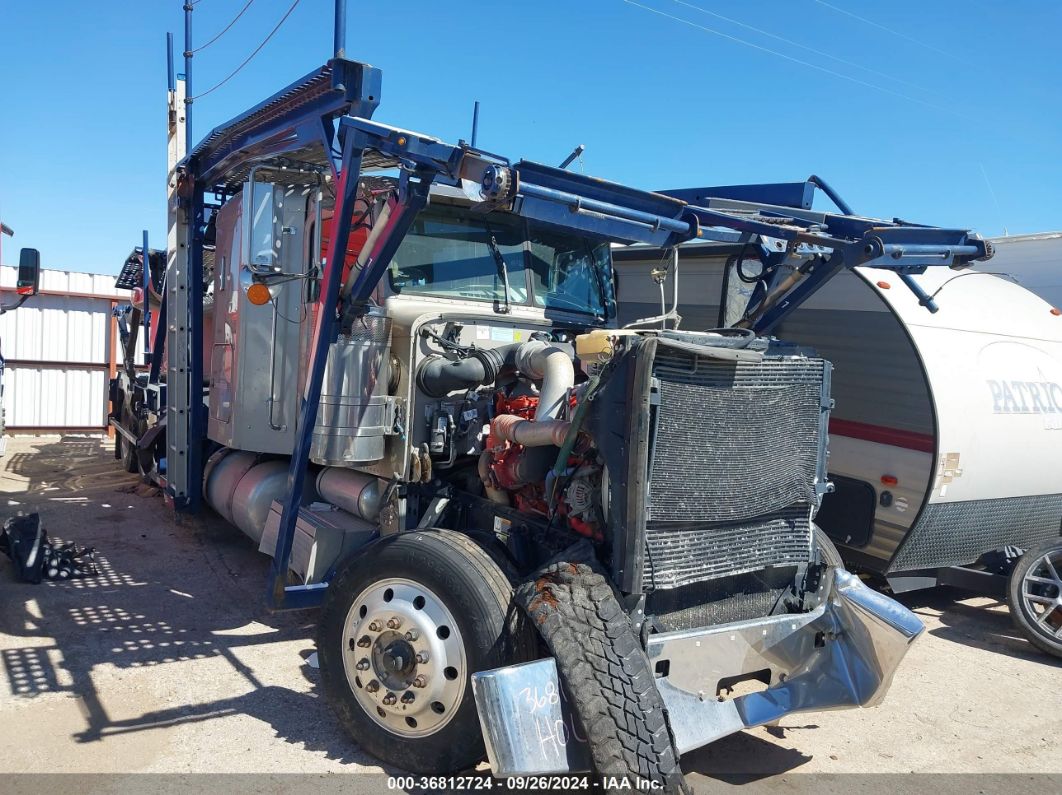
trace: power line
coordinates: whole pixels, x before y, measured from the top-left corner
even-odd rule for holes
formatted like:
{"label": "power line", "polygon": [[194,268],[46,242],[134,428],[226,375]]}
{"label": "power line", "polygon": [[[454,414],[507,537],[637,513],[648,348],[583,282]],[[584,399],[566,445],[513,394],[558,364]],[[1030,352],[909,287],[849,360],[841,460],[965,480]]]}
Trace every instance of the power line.
{"label": "power line", "polygon": [[853,67],[920,90],[927,91],[925,87],[886,73],[817,49],[732,18],[704,8],[684,0],[672,0],[674,2],[770,38],[846,65]]}
{"label": "power line", "polygon": [[979,164],[981,172],[987,185],[1000,220],[1004,235],[1008,234],[1007,228],[1003,218],[1003,212],[996,193],[982,161]]}
{"label": "power line", "polygon": [[249,0],[234,18],[230,22],[227,26],[205,44],[197,48],[190,51],[191,55],[206,49],[223,36],[232,27],[254,2],[254,0]]}
{"label": "power line", "polygon": [[277,32],[301,0],[295,0],[284,15],[273,29],[250,55],[231,73],[218,83],[209,89],[194,97],[187,99],[186,103],[199,99],[211,93],[222,86],[237,74],[255,57]]}
{"label": "power line", "polygon": [[728,40],[824,73],[862,86],[883,92],[939,111],[958,116],[962,115],[943,107],[896,91],[887,87],[878,85],[786,54],[717,30],[704,25],[681,18],[631,0],[622,0],[623,2],[664,17]]}
{"label": "power line", "polygon": [[882,30],[910,42],[952,59],[961,60],[951,53],[933,46],[892,28],[862,16],[843,8],[836,6],[824,0],[814,0],[816,3],[841,14],[848,16],[864,23]]}

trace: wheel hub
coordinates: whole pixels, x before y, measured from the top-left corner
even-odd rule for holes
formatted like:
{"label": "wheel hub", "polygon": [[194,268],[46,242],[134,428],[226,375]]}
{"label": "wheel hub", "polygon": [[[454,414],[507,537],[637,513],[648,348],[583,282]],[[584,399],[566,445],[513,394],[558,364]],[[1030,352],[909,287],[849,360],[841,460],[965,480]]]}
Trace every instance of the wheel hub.
{"label": "wheel hub", "polygon": [[389,630],[381,634],[372,645],[372,667],[384,686],[392,690],[404,690],[412,686],[417,666],[417,652],[409,641],[399,634]]}
{"label": "wheel hub", "polygon": [[463,699],[468,673],[462,637],[452,613],[434,592],[411,580],[394,578],[376,582],[367,588],[353,601],[344,626],[344,667],[349,685],[357,700],[369,716],[390,731],[403,736],[425,736],[441,729],[456,713]]}
{"label": "wheel hub", "polygon": [[1062,637],[1062,550],[1053,550],[1044,554],[1029,567],[1022,581],[1022,595],[1026,610],[1035,623],[1037,629],[1056,641]]}

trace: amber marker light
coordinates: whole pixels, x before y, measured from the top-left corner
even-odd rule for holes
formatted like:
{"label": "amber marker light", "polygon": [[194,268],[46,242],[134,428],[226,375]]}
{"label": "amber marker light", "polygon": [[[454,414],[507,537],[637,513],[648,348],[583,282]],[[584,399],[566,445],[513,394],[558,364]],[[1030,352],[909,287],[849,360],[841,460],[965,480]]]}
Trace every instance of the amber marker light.
{"label": "amber marker light", "polygon": [[255,282],[248,287],[246,293],[248,300],[254,305],[259,306],[264,305],[270,302],[272,298],[269,288],[264,284],[260,282]]}

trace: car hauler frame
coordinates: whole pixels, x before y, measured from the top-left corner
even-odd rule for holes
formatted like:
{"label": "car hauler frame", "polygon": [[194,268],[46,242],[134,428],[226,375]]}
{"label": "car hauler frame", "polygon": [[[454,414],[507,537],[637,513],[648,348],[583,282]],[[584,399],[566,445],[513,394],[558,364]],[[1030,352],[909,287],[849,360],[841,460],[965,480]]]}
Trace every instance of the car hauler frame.
{"label": "car hauler frame", "polygon": [[[345,725],[376,755],[408,769],[443,772],[468,766],[483,749],[467,732],[476,710],[495,774],[583,770],[637,775],[676,791],[682,784],[676,756],[726,734],[796,711],[878,703],[897,664],[922,627],[915,616],[844,571],[827,539],[812,535],[811,517],[824,491],[830,366],[814,354],[761,337],[839,271],[873,261],[896,272],[931,307],[908,276],[935,265],[959,266],[989,253],[973,233],[784,208],[788,186],[746,186],[738,203],[688,202],[437,139],[372,120],[382,92],[380,70],[338,57],[207,136],[174,168],[171,180],[169,265],[148,379],[115,390],[137,410],[138,429],[114,422],[178,512],[195,512],[221,472],[256,472],[263,452],[220,451],[206,406],[264,412],[262,434],[290,439],[271,528],[251,527],[273,559],[267,596],[275,610],[324,606],[319,647],[325,688]],[[734,241],[763,248],[768,263],[796,266],[801,278],[781,279],[740,334],[640,334],[615,329],[609,244],[641,243],[666,249],[692,239]],[[233,324],[215,318],[222,351],[207,383],[204,332],[205,267],[212,270],[213,299],[274,309],[254,330],[275,344],[285,284],[305,285],[307,341],[300,372],[230,393]],[[292,579],[310,465],[329,464],[316,478],[322,497],[333,461],[372,461],[349,508],[380,527],[356,519],[355,547]],[[483,299],[439,296],[430,289],[455,249],[468,242],[481,252],[460,267],[497,269]],[[331,418],[359,391],[358,412],[386,408],[378,428],[399,455],[365,454],[357,422],[333,455]],[[282,263],[275,251],[310,226],[289,225],[277,197],[284,185],[318,196],[308,259]],[[440,234],[447,254],[405,270],[391,262],[404,243],[431,249]],[[265,249],[245,248],[263,184],[272,219]],[[727,577],[775,581],[763,609],[749,607]],[[359,375],[332,392],[340,342],[359,357]],[[579,285],[598,302],[567,307],[555,285],[577,270]],[[717,475],[737,460],[785,465],[736,479]],[[717,700],[750,678],[768,686],[763,691]],[[274,386],[302,383],[296,413]],[[388,368],[384,332],[393,321],[398,356]],[[670,476],[689,453],[701,467],[684,479]],[[473,466],[465,480],[445,477],[457,456]],[[512,585],[534,628],[511,617]],[[335,194],[329,221],[320,210],[325,186]],[[694,593],[702,587],[724,591],[710,606]],[[212,505],[232,512],[235,490]],[[553,655],[541,660],[535,628]],[[539,273],[528,268],[543,255],[552,261]],[[725,489],[765,485],[756,495]],[[327,222],[327,255],[316,258]]]}

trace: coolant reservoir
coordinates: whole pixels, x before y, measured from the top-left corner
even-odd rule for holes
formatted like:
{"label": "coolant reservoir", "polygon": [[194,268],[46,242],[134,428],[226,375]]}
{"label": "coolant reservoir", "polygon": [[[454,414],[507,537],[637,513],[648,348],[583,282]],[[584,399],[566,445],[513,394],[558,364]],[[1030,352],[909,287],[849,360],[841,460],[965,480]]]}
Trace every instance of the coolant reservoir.
{"label": "coolant reservoir", "polygon": [[611,358],[613,351],[613,339],[618,336],[632,335],[638,333],[632,330],[622,329],[595,329],[589,333],[578,335],[575,339],[576,354],[580,361],[587,363],[602,363]]}

